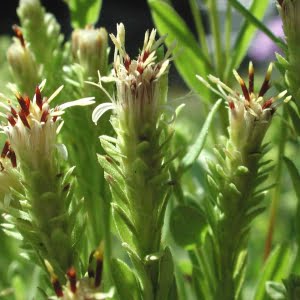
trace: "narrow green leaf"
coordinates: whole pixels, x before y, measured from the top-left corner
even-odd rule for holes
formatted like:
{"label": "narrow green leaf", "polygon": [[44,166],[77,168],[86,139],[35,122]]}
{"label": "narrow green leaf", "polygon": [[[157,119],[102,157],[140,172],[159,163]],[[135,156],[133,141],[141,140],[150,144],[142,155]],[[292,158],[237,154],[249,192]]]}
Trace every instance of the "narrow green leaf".
{"label": "narrow green leaf", "polygon": [[209,113],[201,130],[195,142],[190,148],[187,153],[183,158],[179,167],[179,173],[182,173],[192,166],[192,164],[196,161],[202,150],[204,146],[209,129],[212,123],[213,119],[214,116],[221,104],[222,100],[223,99],[219,99],[214,105]]}
{"label": "narrow green leaf", "polygon": [[281,244],[283,245],[278,246],[274,249],[266,262],[263,270],[258,282],[254,298],[254,300],[269,300],[265,287],[267,281],[281,281],[282,279],[287,277],[296,255],[296,251],[290,246],[286,244]]}
{"label": "narrow green leaf", "polygon": [[179,72],[188,86],[193,90],[206,97],[209,91],[203,87],[194,75],[198,74],[204,77],[208,74],[212,72],[211,68],[211,64],[207,59],[187,25],[179,15],[173,8],[173,7],[164,1],[158,0],[147,0],[151,9],[152,17],[160,35],[168,35],[166,42],[167,46],[170,46],[174,41],[178,41],[177,49],[177,53],[174,54],[176,68]]}
{"label": "narrow green leaf", "polygon": [[299,186],[300,180],[300,175],[296,167],[292,161],[286,157],[284,157],[284,160],[289,172],[290,176],[292,180],[293,185],[298,201],[300,201],[300,184]]}
{"label": "narrow green leaf", "polygon": [[66,0],[64,1],[68,4],[71,14],[71,21],[73,28],[83,28],[87,25],[94,24],[96,23],[99,17],[102,5],[102,0]]}
{"label": "narrow green leaf", "polygon": [[258,23],[260,19],[262,19],[269,5],[269,1],[265,0],[253,0],[252,4],[249,10],[242,6],[238,1],[234,0],[229,0],[232,6],[236,8],[240,13],[242,9],[247,10],[247,14],[248,18],[246,18],[242,27],[237,36],[236,41],[232,49],[231,55],[231,59],[226,67],[225,78],[227,78],[232,70],[239,67],[239,66],[246,54],[249,48],[249,45],[257,28],[256,26],[252,24],[251,20],[249,20],[249,15],[255,18]]}
{"label": "narrow green leaf", "polygon": [[128,265],[119,259],[112,259],[111,266],[111,271],[114,282],[115,282],[117,291],[121,300],[140,300],[141,298],[141,294],[139,286],[135,275],[131,270]]}
{"label": "narrow green leaf", "polygon": [[[300,180],[300,175],[296,167],[293,162],[286,157],[284,157],[284,160],[290,175],[296,195],[297,199],[296,213],[294,219],[295,217],[296,239],[299,247],[300,243],[300,230],[299,232],[300,224],[300,184],[299,186]],[[299,255],[297,258],[297,263],[299,263]]]}
{"label": "narrow green leaf", "polygon": [[194,207],[185,205],[179,205],[172,211],[170,219],[170,230],[175,241],[179,245],[183,247],[187,247],[196,244],[200,239],[201,232],[206,228],[206,220],[204,214],[198,209]]}
{"label": "narrow green leaf", "polygon": [[163,255],[160,260],[159,265],[159,274],[158,289],[157,293],[156,300],[163,300],[168,299],[168,297],[174,278],[174,271],[173,260],[172,255],[168,246],[165,250]]}

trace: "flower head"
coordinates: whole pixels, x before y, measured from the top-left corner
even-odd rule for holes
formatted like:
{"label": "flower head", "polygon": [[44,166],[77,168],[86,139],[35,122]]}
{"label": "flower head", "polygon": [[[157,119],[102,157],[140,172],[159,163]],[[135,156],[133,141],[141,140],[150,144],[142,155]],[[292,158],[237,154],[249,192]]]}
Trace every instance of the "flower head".
{"label": "flower head", "polygon": [[[266,92],[271,88],[270,80],[272,69],[272,64],[270,64],[263,82],[258,92],[254,92],[254,69],[252,63],[250,62],[249,67],[248,82],[249,80],[248,88],[245,82],[235,70],[233,71],[234,75],[240,86],[242,93],[239,92],[232,89],[226,85],[217,78],[211,75],[209,76],[209,80],[216,85],[218,89],[213,88],[210,84],[201,77],[197,76],[198,79],[221,97],[227,101],[230,111],[230,124],[229,131],[231,141],[237,149],[243,150],[246,148],[248,152],[256,152],[259,148],[263,138],[270,124],[270,122],[277,106],[282,102],[282,98],[286,95],[287,91],[284,91],[274,97],[266,97]],[[288,102],[291,98],[291,97],[290,95],[283,100]]]}
{"label": "flower head", "polygon": [[114,60],[112,76],[99,78],[99,85],[102,89],[101,81],[114,81],[116,84],[116,94],[114,99],[111,98],[112,103],[108,105],[107,103],[100,104],[94,111],[92,117],[95,124],[103,113],[109,109],[115,109],[120,118],[124,118],[134,126],[144,123],[156,121],[159,110],[166,102],[167,82],[167,76],[165,76],[169,68],[169,59],[172,49],[168,50],[163,56],[160,49],[166,37],[164,36],[155,41],[156,30],[146,32],[142,49],[136,59],[132,59],[126,51],[125,46],[125,31],[124,26],[122,23],[117,26],[117,35],[109,34],[112,40],[115,45]]}
{"label": "flower head", "polygon": [[7,51],[7,58],[11,71],[16,82],[23,91],[31,90],[39,81],[39,69],[36,61],[34,56],[31,51],[28,44],[24,39],[22,31],[18,26],[14,25],[13,29],[16,35],[16,38],[14,38],[14,41]]}
{"label": "flower head", "polygon": [[72,36],[72,52],[75,60],[79,62],[83,67],[88,76],[97,76],[97,70],[100,70],[101,74],[105,74],[107,69],[107,55],[108,41],[107,32],[105,28],[96,28],[88,27],[84,29],[77,29],[73,31]]}
{"label": "flower head", "polygon": [[84,106],[94,103],[91,98],[85,98],[65,103],[54,108],[50,108],[50,103],[57,95],[63,87],[58,88],[50,97],[43,97],[41,92],[45,84],[44,80],[39,87],[37,85],[33,99],[31,99],[27,96],[23,96],[16,92],[16,97],[18,102],[18,106],[13,105],[12,101],[6,98],[2,94],[2,98],[6,99],[8,103],[6,104],[0,102],[0,107],[6,112],[0,115],[8,122],[0,126],[1,131],[5,133],[8,140],[3,149],[2,156],[10,158],[13,166],[17,166],[17,160],[23,163],[28,164],[34,169],[38,167],[41,157],[47,160],[51,158],[53,151],[56,147],[56,135],[59,131],[62,125],[61,116],[66,108],[79,105]]}

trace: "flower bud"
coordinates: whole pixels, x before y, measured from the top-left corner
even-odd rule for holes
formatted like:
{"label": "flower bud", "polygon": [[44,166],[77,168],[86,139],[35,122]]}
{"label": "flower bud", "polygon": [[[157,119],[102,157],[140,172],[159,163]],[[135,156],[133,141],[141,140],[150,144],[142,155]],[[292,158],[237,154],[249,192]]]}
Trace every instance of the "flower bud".
{"label": "flower bud", "polygon": [[13,44],[8,48],[7,53],[7,57],[13,77],[18,86],[23,93],[28,93],[33,90],[39,81],[38,67],[34,57],[24,39],[21,31],[18,27],[14,27],[18,38],[14,40]]}
{"label": "flower bud", "polygon": [[108,38],[107,32],[105,28],[87,28],[85,29],[77,29],[73,31],[72,36],[72,50],[73,56],[78,63],[83,67],[85,71],[87,76],[96,77],[98,69],[102,75],[105,75],[107,71],[107,66],[108,62],[107,58]]}
{"label": "flower bud", "polygon": [[[229,134],[230,138],[230,142],[238,151],[247,156],[248,154],[258,152],[261,146],[262,141],[271,122],[272,117],[281,99],[286,95],[287,91],[281,93],[274,97],[266,97],[265,94],[271,88],[270,80],[272,69],[272,65],[271,63],[268,69],[265,78],[258,93],[254,91],[254,69],[252,63],[249,64],[249,83],[248,88],[245,82],[234,69],[234,75],[241,87],[242,93],[231,89],[218,79],[213,76],[209,76],[210,81],[216,84],[218,88],[218,91],[205,82],[215,92],[220,96],[228,101],[230,118]],[[284,101],[289,101],[291,97],[289,96],[284,99]],[[197,77],[203,82],[203,78]]]}

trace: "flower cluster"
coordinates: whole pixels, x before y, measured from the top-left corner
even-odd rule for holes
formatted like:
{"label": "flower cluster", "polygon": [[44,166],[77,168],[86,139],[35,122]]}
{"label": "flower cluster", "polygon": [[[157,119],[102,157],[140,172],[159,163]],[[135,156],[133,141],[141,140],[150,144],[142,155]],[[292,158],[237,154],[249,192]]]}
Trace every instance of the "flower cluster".
{"label": "flower cluster", "polygon": [[[270,64],[263,82],[258,92],[254,92],[254,69],[252,63],[250,62],[249,66],[248,83],[249,81],[248,88],[245,82],[235,70],[233,72],[236,79],[241,87],[242,93],[239,92],[232,89],[226,85],[217,78],[209,74],[209,80],[216,85],[218,89],[217,90],[201,77],[197,76],[198,79],[222,98],[226,100],[230,109],[230,128],[229,126],[230,140],[234,146],[241,151],[245,150],[249,153],[257,152],[265,135],[277,106],[282,102],[282,98],[287,94],[286,90],[273,97],[266,97],[266,93],[270,88],[270,81],[272,69],[272,64]],[[289,96],[284,99],[285,103],[290,100],[292,96]]]}
{"label": "flower cluster", "polygon": [[[17,107],[8,99],[7,104],[0,103],[6,114],[1,113],[1,116],[7,119],[8,123],[0,126],[1,131],[6,134],[8,141],[5,145],[2,152],[2,157],[7,157],[11,160],[13,167],[16,167],[18,159],[22,163],[29,165],[34,170],[38,169],[41,161],[41,156],[43,161],[51,158],[56,146],[56,135],[59,131],[62,125],[61,116],[66,108],[73,106],[84,106],[94,103],[91,97],[77,100],[65,103],[54,108],[50,108],[51,101],[56,97],[63,87],[58,88],[49,98],[43,97],[41,93],[46,81],[43,81],[40,86],[37,86],[34,96],[32,100],[27,96],[23,97],[18,93],[15,94],[19,105]],[[60,149],[65,150],[62,146]]]}
{"label": "flower cluster", "polygon": [[[124,26],[122,23],[117,26],[117,35],[109,34],[115,46],[114,60],[112,76],[99,78],[99,84],[102,89],[101,81],[115,81],[116,85],[116,92],[115,99],[110,98],[113,103],[104,103],[99,105],[93,112],[92,119],[96,123],[103,113],[110,109],[116,109],[120,119],[125,118],[130,123],[132,127],[142,125],[140,124],[156,121],[158,113],[166,100],[167,84],[167,76],[164,76],[168,70],[172,46],[163,57],[159,57],[160,53],[160,49],[165,39],[165,35],[155,41],[156,31],[153,29],[149,35],[148,30],[145,35],[143,47],[140,53],[136,59],[131,59],[125,48],[125,31]],[[128,117],[122,116],[124,112]]]}

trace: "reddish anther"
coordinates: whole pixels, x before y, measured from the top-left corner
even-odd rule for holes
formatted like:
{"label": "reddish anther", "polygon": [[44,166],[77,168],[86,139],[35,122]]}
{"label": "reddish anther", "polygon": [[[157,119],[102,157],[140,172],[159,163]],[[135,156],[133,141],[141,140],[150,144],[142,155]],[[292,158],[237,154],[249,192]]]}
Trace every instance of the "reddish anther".
{"label": "reddish anther", "polygon": [[235,105],[233,101],[230,101],[229,104],[230,109],[233,110],[235,107]]}
{"label": "reddish anther", "polygon": [[16,111],[13,107],[9,107],[11,108],[11,112],[14,117],[17,118],[18,116],[17,112]]}
{"label": "reddish anther", "polygon": [[7,154],[8,153],[10,148],[10,144],[9,141],[6,141],[3,148],[1,155],[2,158],[5,158]]}
{"label": "reddish anther", "polygon": [[28,116],[30,112],[29,111],[29,105],[30,101],[29,99],[29,104],[26,96],[25,100],[18,92],[16,95],[16,97],[21,107],[22,111],[25,115],[26,116]]}
{"label": "reddish anther", "polygon": [[147,61],[146,60],[149,56],[150,52],[148,51],[144,51],[142,59],[143,62]]}
{"label": "reddish anther", "polygon": [[23,111],[23,110],[19,112],[19,116],[21,120],[25,127],[29,128],[30,130],[30,126],[26,117],[25,113]]}
{"label": "reddish anther", "polygon": [[11,161],[11,163],[14,168],[17,167],[17,162],[15,153],[10,147],[8,154],[7,152],[7,156]]}
{"label": "reddish anther", "polygon": [[49,112],[48,110],[44,110],[42,114],[41,119],[40,121],[45,123],[46,122],[48,118]]}
{"label": "reddish anther", "polygon": [[25,42],[22,31],[21,30],[19,26],[15,25],[13,25],[12,28],[20,42],[23,48],[24,47],[25,49]]}
{"label": "reddish anther", "polygon": [[131,65],[131,60],[129,56],[127,54],[124,61],[124,65],[127,71],[129,71],[130,63]]}
{"label": "reddish anther", "polygon": [[141,63],[139,63],[137,67],[137,71],[141,74],[143,73],[144,69]]}
{"label": "reddish anther", "polygon": [[100,286],[102,278],[103,264],[103,260],[101,259],[97,259],[96,264],[95,281],[95,287],[96,287]]}
{"label": "reddish anther", "polygon": [[8,121],[11,125],[13,128],[16,124],[16,121],[13,115],[8,114],[7,119]]}
{"label": "reddish anther", "polygon": [[266,109],[270,107],[271,106],[273,102],[273,98],[271,98],[265,102],[262,106],[262,109]]}
{"label": "reddish anther", "polygon": [[249,71],[249,92],[250,94],[254,92],[254,71],[255,70],[251,69]]}
{"label": "reddish anther", "polygon": [[70,288],[73,293],[75,294],[77,289],[76,285],[77,281],[76,276],[76,271],[74,267],[72,267],[68,270],[67,274],[70,284]]}
{"label": "reddish anther", "polygon": [[240,85],[242,89],[243,94],[246,100],[250,101],[250,97],[249,92],[244,81],[241,79],[240,81]]}
{"label": "reddish anther", "polygon": [[52,285],[55,292],[58,298],[59,297],[63,297],[63,292],[62,287],[58,279],[57,278],[53,278],[52,281]]}
{"label": "reddish anther", "polygon": [[270,86],[270,76],[267,74],[265,79],[262,85],[259,93],[259,97],[261,97],[269,90]]}
{"label": "reddish anther", "polygon": [[37,85],[35,92],[36,99],[36,103],[40,109],[41,110],[42,110],[43,102],[40,90],[38,86]]}

